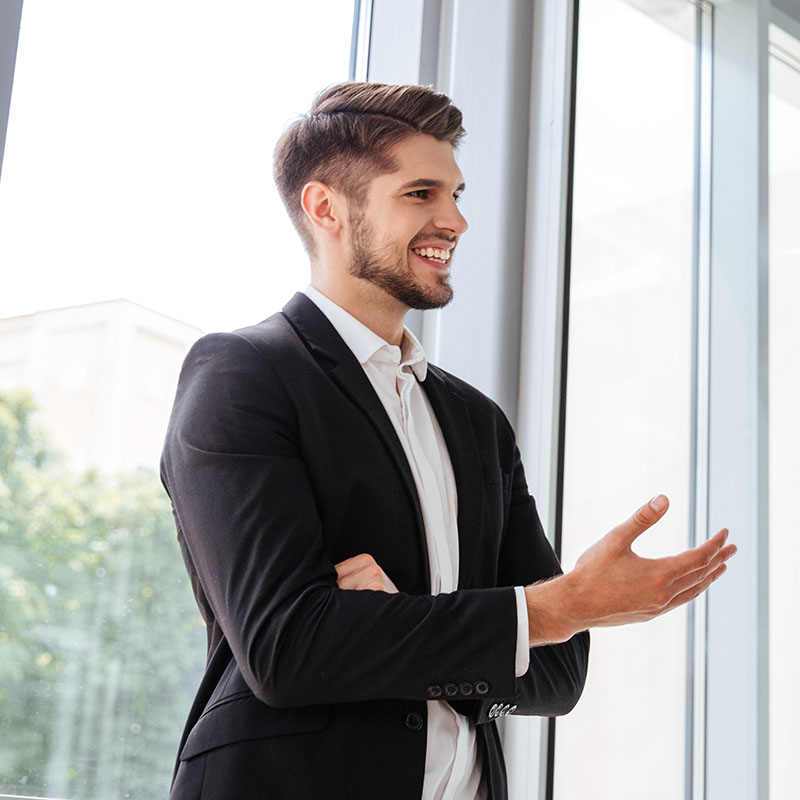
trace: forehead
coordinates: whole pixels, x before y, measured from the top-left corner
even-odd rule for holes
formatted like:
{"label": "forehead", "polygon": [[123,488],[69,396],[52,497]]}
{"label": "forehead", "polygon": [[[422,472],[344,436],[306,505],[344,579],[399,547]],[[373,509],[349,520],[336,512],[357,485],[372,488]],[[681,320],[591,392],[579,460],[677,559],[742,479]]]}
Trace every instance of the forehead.
{"label": "forehead", "polygon": [[454,189],[464,182],[463,176],[456,163],[454,149],[449,143],[425,134],[415,134],[405,138],[391,148],[390,155],[398,167],[396,171],[376,177],[375,183],[382,183],[386,189],[394,185],[401,185],[414,180],[423,179],[438,181]]}

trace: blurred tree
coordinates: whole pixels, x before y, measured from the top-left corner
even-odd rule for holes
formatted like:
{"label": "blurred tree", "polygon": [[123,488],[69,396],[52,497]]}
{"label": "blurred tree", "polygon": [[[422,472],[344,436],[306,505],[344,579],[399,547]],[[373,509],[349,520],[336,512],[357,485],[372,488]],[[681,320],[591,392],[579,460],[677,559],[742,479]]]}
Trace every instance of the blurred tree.
{"label": "blurred tree", "polygon": [[193,599],[176,540],[169,502],[155,475],[145,473],[111,477],[90,473],[78,477],[63,472],[34,423],[34,405],[24,393],[0,393],[0,731],[0,792],[89,800],[160,797],[167,793],[180,732],[202,672],[205,647],[204,628]]}

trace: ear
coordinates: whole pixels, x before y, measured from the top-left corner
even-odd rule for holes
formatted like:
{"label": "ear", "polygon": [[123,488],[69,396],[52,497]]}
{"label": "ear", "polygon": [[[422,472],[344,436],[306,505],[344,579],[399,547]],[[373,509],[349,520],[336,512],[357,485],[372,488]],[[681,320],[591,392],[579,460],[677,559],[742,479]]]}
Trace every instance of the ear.
{"label": "ear", "polygon": [[313,230],[323,234],[336,236],[342,228],[339,197],[330,187],[320,181],[313,181],[306,184],[301,191],[301,206]]}

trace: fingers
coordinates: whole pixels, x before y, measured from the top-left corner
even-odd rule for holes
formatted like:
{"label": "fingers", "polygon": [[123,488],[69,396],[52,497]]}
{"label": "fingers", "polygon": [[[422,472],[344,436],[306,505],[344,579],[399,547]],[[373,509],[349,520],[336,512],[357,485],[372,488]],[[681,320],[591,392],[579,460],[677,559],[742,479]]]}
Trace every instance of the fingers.
{"label": "fingers", "polygon": [[662,564],[668,567],[673,581],[678,581],[693,573],[708,571],[713,561],[718,557],[720,553],[724,553],[724,557],[716,562],[724,561],[731,557],[736,551],[736,547],[732,545],[725,547],[728,536],[728,529],[721,529],[718,533],[700,545],[690,550],[662,560]]}
{"label": "fingers", "polygon": [[724,567],[726,562],[738,551],[735,545],[728,545],[719,549],[700,567],[682,575],[674,580],[668,590],[673,594],[673,598],[690,591],[695,587],[703,583],[709,575],[716,574],[717,578],[723,572],[718,572],[720,567]]}
{"label": "fingers", "polygon": [[377,566],[375,559],[368,553],[362,553],[338,563],[335,566],[337,575],[340,579],[374,565]]}
{"label": "fingers", "polygon": [[397,589],[391,580],[370,554],[364,553],[350,558],[336,564],[335,568],[337,573],[337,586],[341,589],[382,591],[396,594]]}
{"label": "fingers", "polygon": [[625,547],[629,547],[637,537],[661,519],[669,508],[668,498],[664,494],[659,494],[635,511],[633,515],[627,520],[614,528],[611,533]]}
{"label": "fingers", "polygon": [[723,562],[712,571],[701,581],[676,595],[664,609],[664,613],[687,603],[695,599],[707,589],[715,581],[724,574],[727,569],[727,565]]}

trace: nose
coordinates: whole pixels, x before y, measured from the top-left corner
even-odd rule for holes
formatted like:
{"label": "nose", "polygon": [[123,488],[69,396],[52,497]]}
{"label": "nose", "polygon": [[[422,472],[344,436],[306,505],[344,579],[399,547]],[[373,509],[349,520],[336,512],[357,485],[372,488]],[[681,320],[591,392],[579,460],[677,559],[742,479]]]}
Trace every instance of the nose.
{"label": "nose", "polygon": [[465,232],[468,228],[468,224],[466,219],[461,212],[453,197],[443,203],[438,209],[433,221],[434,225],[439,229],[448,230],[459,236]]}

